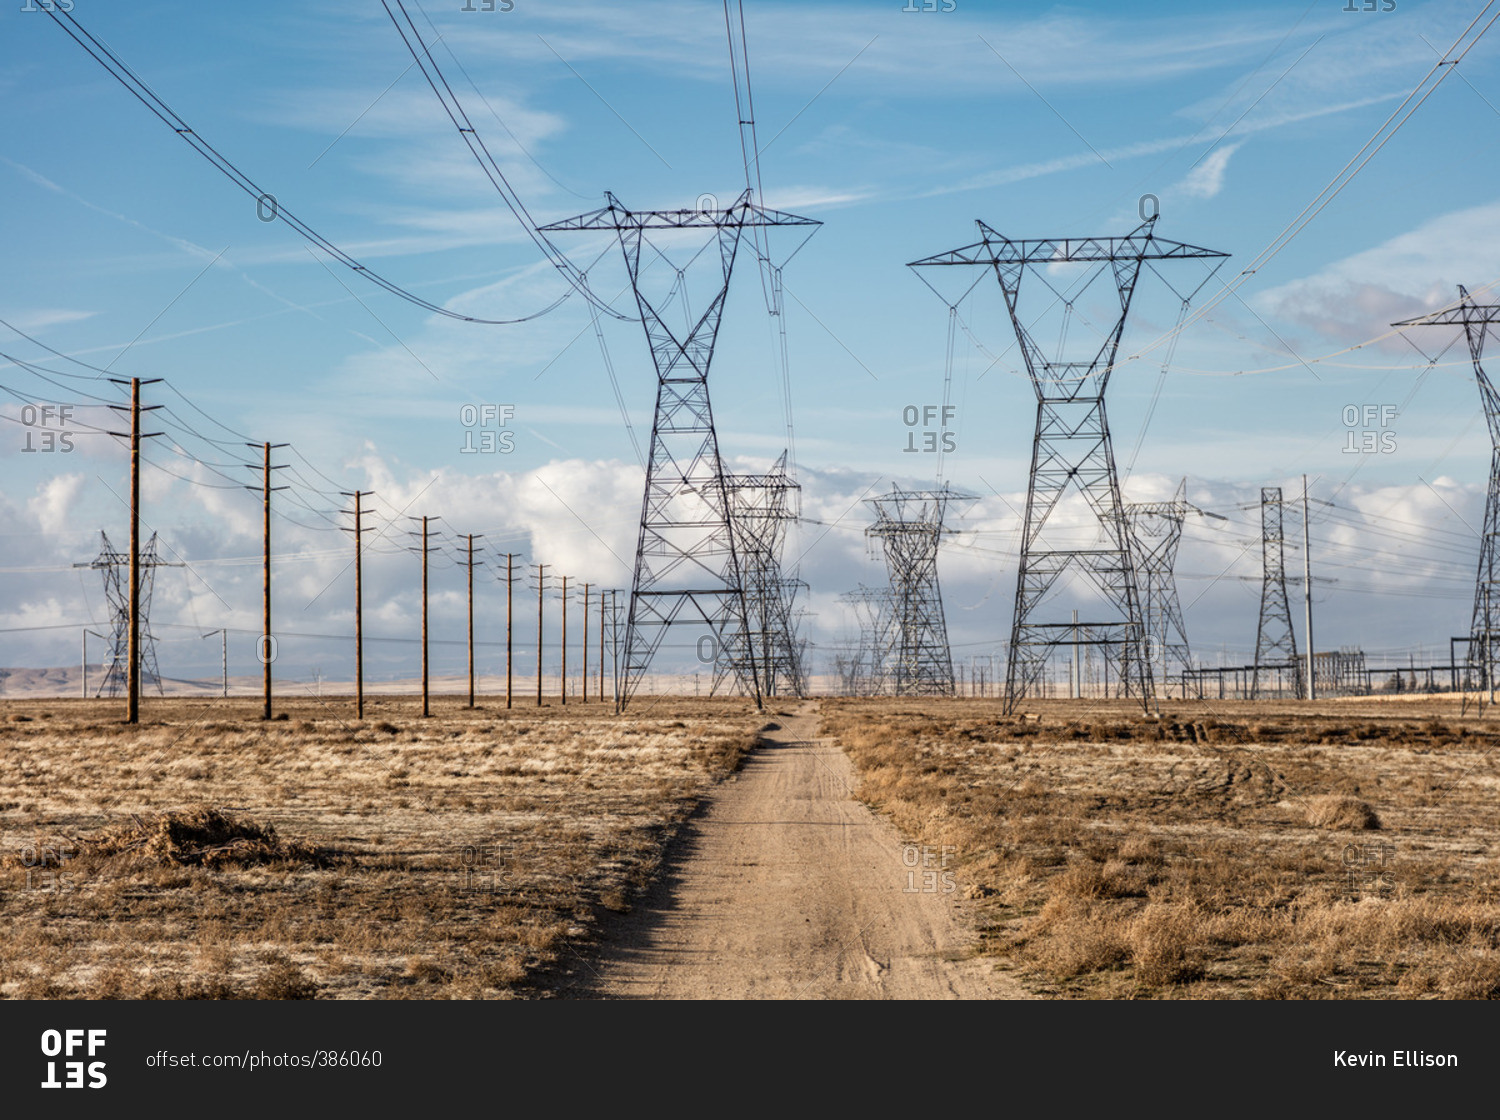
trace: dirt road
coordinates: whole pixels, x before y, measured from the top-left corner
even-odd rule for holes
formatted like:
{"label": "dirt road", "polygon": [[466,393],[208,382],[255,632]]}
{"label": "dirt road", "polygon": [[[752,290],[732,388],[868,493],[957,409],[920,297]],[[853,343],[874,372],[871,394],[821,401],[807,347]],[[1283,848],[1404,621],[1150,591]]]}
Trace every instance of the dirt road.
{"label": "dirt road", "polygon": [[948,889],[940,851],[927,852],[902,843],[893,827],[850,796],[857,777],[842,750],[816,738],[816,704],[804,703],[793,717],[773,717],[781,728],[765,732],[766,743],[749,758],[740,774],[718,787],[705,808],[690,821],[657,888],[607,935],[600,955],[576,972],[574,998],[742,999],[771,998],[871,998],[880,999],[1027,998],[1015,982],[994,971],[993,964],[968,956],[974,939],[962,920],[958,891]]}

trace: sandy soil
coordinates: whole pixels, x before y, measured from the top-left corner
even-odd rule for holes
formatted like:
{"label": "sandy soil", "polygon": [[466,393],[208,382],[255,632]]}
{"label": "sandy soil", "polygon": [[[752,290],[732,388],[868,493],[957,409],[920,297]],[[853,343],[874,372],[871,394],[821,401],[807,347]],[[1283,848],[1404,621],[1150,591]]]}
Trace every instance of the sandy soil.
{"label": "sandy soil", "polygon": [[850,795],[857,778],[844,752],[816,736],[816,703],[803,703],[792,716],[778,716],[738,775],[720,785],[686,827],[670,859],[666,874],[643,903],[606,934],[599,956],[578,966],[569,995],[578,998],[732,999],[849,998],[890,999],[1029,998],[1015,982],[971,954],[975,941],[958,888],[943,871],[944,854],[903,843],[892,825]]}

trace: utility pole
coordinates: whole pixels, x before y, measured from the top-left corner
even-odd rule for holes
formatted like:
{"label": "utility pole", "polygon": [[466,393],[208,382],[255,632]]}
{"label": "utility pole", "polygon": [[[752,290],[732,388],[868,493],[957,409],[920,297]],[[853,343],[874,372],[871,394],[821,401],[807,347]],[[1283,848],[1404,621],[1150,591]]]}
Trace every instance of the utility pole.
{"label": "utility pole", "polygon": [[425,515],[420,518],[413,516],[411,520],[420,520],[422,524],[421,533],[421,547],[422,563],[421,586],[422,609],[421,614],[421,634],[422,718],[430,718],[429,635],[429,620],[428,615],[429,597],[428,593],[429,583],[429,521],[432,519]]}
{"label": "utility pole", "polygon": [[532,565],[537,569],[538,610],[537,619],[537,657],[536,706],[540,708],[543,704],[543,608],[547,577],[545,572],[546,564],[537,563]]}
{"label": "utility pole", "polygon": [[258,655],[263,665],[263,707],[262,720],[272,720],[272,667],[276,654],[276,645],[272,630],[270,497],[273,490],[284,490],[288,487],[271,487],[272,469],[284,469],[284,465],[272,465],[271,450],[288,446],[266,442],[261,444],[247,443],[251,447],[261,447],[263,454],[262,468],[263,540],[263,632],[257,648]]}
{"label": "utility pole", "polygon": [[[139,526],[140,486],[140,443],[143,438],[153,438],[163,433],[141,433],[141,412],[160,408],[154,405],[143,408],[140,402],[140,386],[162,380],[158,378],[143,380],[135,377],[128,379],[111,378],[116,384],[130,384],[131,402],[128,408],[131,420],[129,436],[130,444],[130,541],[127,701],[126,724],[139,723],[140,670],[140,643],[139,620],[141,582]],[[127,406],[111,405],[116,411],[127,411]],[[127,433],[111,432],[116,436],[126,439]]]}
{"label": "utility pole", "polygon": [[601,703],[604,699],[604,684],[605,662],[604,656],[605,642],[605,604],[604,599],[606,592],[601,588],[599,607],[599,666],[598,691]]}
{"label": "utility pole", "polygon": [[586,705],[588,698],[587,692],[588,676],[589,616],[589,596],[591,584],[586,581],[583,585],[583,624],[584,628],[582,644],[582,657],[581,674],[582,694],[581,701]]}
{"label": "utility pole", "polygon": [[520,554],[506,553],[506,584],[507,588],[506,637],[506,708],[510,709],[512,705],[513,671],[513,584],[514,580],[513,559]]}
{"label": "utility pole", "polygon": [[1304,473],[1303,531],[1304,557],[1304,577],[1307,659],[1306,688],[1307,698],[1310,703],[1316,699],[1315,667],[1315,647],[1313,633],[1312,598],[1311,591],[1312,587],[1308,507],[1308,486],[1307,477]]}
{"label": "utility pole", "polygon": [[468,534],[467,571],[468,624],[467,629],[468,663],[468,708],[473,709],[475,705],[474,619],[473,573],[474,569],[474,544],[475,534]]}
{"label": "utility pole", "polygon": [[342,496],[354,497],[354,522],[353,535],[355,550],[355,664],[356,716],[359,720],[364,718],[362,638],[362,515],[361,498],[374,492],[357,490],[353,492],[342,492]]}
{"label": "utility pole", "polygon": [[562,616],[561,627],[561,664],[560,697],[561,704],[565,706],[567,677],[566,666],[567,630],[568,576],[564,575],[562,579],[560,596]]}

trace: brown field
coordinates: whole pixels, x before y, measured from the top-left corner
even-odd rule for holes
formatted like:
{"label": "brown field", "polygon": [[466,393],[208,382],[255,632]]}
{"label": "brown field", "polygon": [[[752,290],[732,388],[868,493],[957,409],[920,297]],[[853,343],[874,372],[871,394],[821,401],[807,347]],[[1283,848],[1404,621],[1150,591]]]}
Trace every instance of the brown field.
{"label": "brown field", "polygon": [[905,837],[951,853],[958,882],[983,907],[985,949],[1036,993],[1064,998],[1500,998],[1500,757],[1500,720],[1459,717],[1457,702],[1437,700],[1404,704],[1329,702],[1308,715],[1305,706],[1221,702],[1165,704],[1161,720],[1144,718],[1138,704],[1037,701],[1008,718],[997,700],[823,700],[822,731],[844,745],[861,774],[860,797],[891,816]]}
{"label": "brown field", "polygon": [[0,708],[0,993],[13,998],[486,998],[546,994],[548,969],[589,942],[602,915],[626,908],[654,873],[668,840],[710,784],[735,768],[765,720],[748,702],[642,698],[625,721],[601,704],[506,708],[485,697],[473,711],[444,696],[423,720],[417,700],[384,698],[368,702],[365,722],[351,719],[352,703],[327,698],[278,705],[279,719],[262,723],[257,701],[147,699],[138,728],[120,724],[121,703],[48,699],[6,701]]}
{"label": "brown field", "polygon": [[[253,700],[148,700],[138,729],[118,723],[118,705],[49,698],[0,703],[0,996],[16,998],[506,998],[548,995],[563,963],[589,953],[602,923],[641,896],[681,823],[717,780],[734,770],[769,718],[744,701],[643,698],[623,720],[602,704],[505,708],[484,697],[473,712],[443,696],[425,721],[412,698],[372,699],[360,724],[337,699],[288,703],[266,724]],[[1010,718],[991,700],[823,699],[820,731],[846,748],[860,775],[859,796],[892,819],[905,839],[928,846],[982,913],[981,949],[1036,995],[1066,998],[1493,998],[1500,996],[1499,719],[1459,716],[1455,701],[1288,704],[1170,704],[1159,721],[1124,703],[1046,701]]]}

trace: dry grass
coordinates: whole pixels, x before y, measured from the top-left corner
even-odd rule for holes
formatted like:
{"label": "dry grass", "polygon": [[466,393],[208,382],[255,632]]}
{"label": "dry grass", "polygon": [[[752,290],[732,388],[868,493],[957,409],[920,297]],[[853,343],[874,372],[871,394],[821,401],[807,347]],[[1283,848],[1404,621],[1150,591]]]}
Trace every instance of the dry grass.
{"label": "dry grass", "polygon": [[860,794],[914,840],[958,849],[960,882],[982,909],[986,950],[1010,963],[1037,993],[1084,998],[1500,998],[1500,798],[1500,727],[1436,704],[1400,707],[1331,705],[1320,715],[1262,704],[1173,704],[1160,720],[1143,718],[1137,706],[1059,701],[1032,703],[1025,714],[1006,717],[997,701],[825,700],[821,732],[843,743],[861,772]]}
{"label": "dry grass", "polygon": [[413,700],[373,700],[363,723],[350,719],[348,704],[326,699],[285,705],[286,718],[263,723],[252,701],[150,700],[138,728],[117,723],[119,705],[59,700],[9,701],[0,710],[0,978],[0,996],[27,998],[477,998],[543,994],[549,968],[588,944],[602,914],[628,909],[657,868],[667,841],[711,783],[737,766],[764,720],[747,702],[640,699],[624,719],[600,705],[505,709],[485,700],[472,712],[442,698],[426,720]]}

